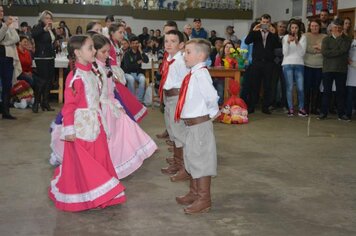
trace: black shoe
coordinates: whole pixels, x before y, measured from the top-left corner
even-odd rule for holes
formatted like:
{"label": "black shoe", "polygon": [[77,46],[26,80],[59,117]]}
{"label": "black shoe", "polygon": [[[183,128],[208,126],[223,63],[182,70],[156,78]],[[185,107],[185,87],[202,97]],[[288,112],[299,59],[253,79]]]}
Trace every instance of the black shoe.
{"label": "black shoe", "polygon": [[48,103],[46,104],[41,104],[41,107],[43,111],[47,110],[48,111],[55,111],[55,109],[51,108],[49,104]]}
{"label": "black shoe", "polygon": [[14,120],[18,119],[17,118],[9,114],[3,114],[2,117],[2,119]]}
{"label": "black shoe", "polygon": [[338,120],[343,121],[350,122],[351,120],[347,115],[343,115],[340,117],[339,115]]}
{"label": "black shoe", "polygon": [[271,114],[272,114],[270,110],[266,108],[267,109],[262,109],[262,113],[270,115]]}
{"label": "black shoe", "polygon": [[320,116],[316,118],[319,120],[325,120],[327,117],[327,115],[325,114],[320,113],[322,114],[318,115]]}
{"label": "black shoe", "polygon": [[33,114],[34,113],[38,113],[39,105],[38,103],[34,103],[32,107]]}

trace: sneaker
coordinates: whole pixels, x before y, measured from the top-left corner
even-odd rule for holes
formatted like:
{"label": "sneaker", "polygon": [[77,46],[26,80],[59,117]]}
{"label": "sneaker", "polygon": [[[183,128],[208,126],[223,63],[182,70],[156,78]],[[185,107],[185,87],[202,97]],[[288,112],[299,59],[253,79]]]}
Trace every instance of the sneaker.
{"label": "sneaker", "polygon": [[319,120],[324,120],[328,117],[326,116],[328,115],[320,113],[319,117],[316,118]]}
{"label": "sneaker", "polygon": [[307,117],[308,115],[304,109],[300,109],[298,113],[298,116],[303,117]]}
{"label": "sneaker", "polygon": [[293,117],[294,116],[294,112],[293,109],[289,109],[288,114],[287,113],[288,117]]}
{"label": "sneaker", "polygon": [[342,115],[344,116],[338,117],[338,120],[343,121],[351,122],[350,121],[352,120],[346,115]]}

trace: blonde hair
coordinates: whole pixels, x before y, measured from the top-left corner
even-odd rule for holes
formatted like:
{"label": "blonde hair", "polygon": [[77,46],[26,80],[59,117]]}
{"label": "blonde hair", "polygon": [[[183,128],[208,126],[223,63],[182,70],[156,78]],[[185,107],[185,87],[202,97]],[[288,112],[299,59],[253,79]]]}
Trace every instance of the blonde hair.
{"label": "blonde hair", "polygon": [[186,42],[186,45],[193,44],[194,44],[195,48],[198,52],[203,52],[206,56],[206,60],[209,56],[211,51],[211,44],[208,40],[199,38],[195,38]]}
{"label": "blonde hair", "polygon": [[53,13],[52,12],[48,10],[44,10],[40,15],[39,17],[39,21],[43,22],[44,18],[48,15],[50,15],[53,20]]}

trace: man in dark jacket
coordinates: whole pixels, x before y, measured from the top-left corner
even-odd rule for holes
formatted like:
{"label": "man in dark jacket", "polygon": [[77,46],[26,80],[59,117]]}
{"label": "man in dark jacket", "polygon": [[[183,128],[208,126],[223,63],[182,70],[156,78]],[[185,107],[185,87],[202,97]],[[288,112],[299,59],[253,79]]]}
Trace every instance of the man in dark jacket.
{"label": "man in dark jacket", "polygon": [[331,35],[329,35],[323,39],[322,44],[321,52],[323,56],[323,79],[322,81],[324,89],[323,93],[321,113],[318,119],[323,120],[327,118],[328,111],[329,105],[329,101],[332,91],[332,87],[333,81],[335,81],[336,89],[337,107],[339,120],[350,121],[350,118],[345,115],[345,106],[346,84],[348,65],[348,54],[351,44],[351,39],[343,34],[343,21],[339,19],[335,19],[331,24]]}
{"label": "man in dark jacket", "polygon": [[271,22],[271,18],[269,14],[264,14],[261,18],[261,22],[255,26],[251,32],[250,31],[245,40],[245,44],[249,44],[253,43],[253,49],[251,71],[251,98],[248,105],[249,113],[254,113],[255,105],[258,101],[261,83],[263,83],[263,99],[262,112],[266,114],[271,114],[269,107],[270,103],[271,83],[275,57],[274,52],[276,48],[278,48],[279,43],[277,35],[269,32]]}
{"label": "man in dark jacket", "polygon": [[[139,42],[139,38],[135,36],[130,38],[130,48],[125,54],[123,60],[122,67],[125,73],[125,77],[128,85],[129,90],[134,94],[135,94],[140,102],[143,102],[144,93],[145,85],[145,78],[143,69],[141,67],[143,63],[148,63],[149,59],[148,59],[147,55],[144,54],[142,50],[142,46]],[[135,81],[138,82],[138,86],[137,93],[135,90]]]}

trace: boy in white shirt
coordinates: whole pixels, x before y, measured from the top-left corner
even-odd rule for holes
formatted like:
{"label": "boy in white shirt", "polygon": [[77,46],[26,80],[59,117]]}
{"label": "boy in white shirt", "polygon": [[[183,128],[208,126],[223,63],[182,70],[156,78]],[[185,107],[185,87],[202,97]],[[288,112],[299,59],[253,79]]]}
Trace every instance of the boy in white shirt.
{"label": "boy in white shirt", "polygon": [[206,40],[202,39],[192,39],[186,43],[184,58],[187,66],[191,68],[190,72],[183,80],[175,115],[175,121],[183,120],[186,129],[184,145],[184,160],[186,171],[191,175],[190,184],[190,191],[184,196],[176,197],[177,204],[190,205],[183,210],[187,214],[201,213],[209,211],[211,207],[211,199],[210,194],[211,176],[217,175],[217,163],[216,144],[213,129],[212,119],[216,118],[219,114],[218,98],[217,92],[213,86],[211,77],[205,65],[205,61],[209,57],[211,44]]}
{"label": "boy in white shirt", "polygon": [[183,160],[183,145],[185,130],[184,122],[175,122],[174,116],[179,93],[183,79],[188,74],[189,70],[185,65],[182,50],[184,47],[184,36],[180,31],[172,30],[165,34],[164,40],[165,46],[165,50],[169,55],[166,62],[163,67],[162,72],[162,78],[160,83],[159,92],[161,98],[163,98],[165,106],[164,116],[167,129],[170,136],[170,139],[174,141],[174,150],[173,159],[168,158],[169,166],[161,169],[162,173],[171,175],[171,182],[181,181],[189,179],[189,175],[185,171]]}

